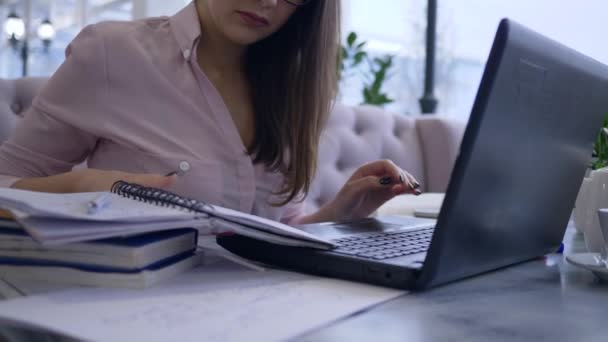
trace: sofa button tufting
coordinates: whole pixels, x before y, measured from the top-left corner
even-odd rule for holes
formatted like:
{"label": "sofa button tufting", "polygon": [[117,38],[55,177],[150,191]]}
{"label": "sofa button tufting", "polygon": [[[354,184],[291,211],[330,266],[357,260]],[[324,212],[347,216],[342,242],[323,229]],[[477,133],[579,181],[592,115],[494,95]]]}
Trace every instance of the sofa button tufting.
{"label": "sofa button tufting", "polygon": [[343,161],[339,160],[336,162],[336,166],[335,166],[338,171],[343,171],[344,167]]}
{"label": "sofa button tufting", "polygon": [[355,125],[354,130],[355,134],[360,135],[363,133],[363,129],[362,124],[361,125],[358,121]]}
{"label": "sofa button tufting", "polygon": [[15,103],[10,106],[12,107],[10,107],[13,112],[13,113],[17,115],[21,113],[22,109],[22,106],[20,104],[16,103]]}
{"label": "sofa button tufting", "polygon": [[400,130],[397,124],[396,123],[393,127],[393,135],[398,138],[400,138]]}

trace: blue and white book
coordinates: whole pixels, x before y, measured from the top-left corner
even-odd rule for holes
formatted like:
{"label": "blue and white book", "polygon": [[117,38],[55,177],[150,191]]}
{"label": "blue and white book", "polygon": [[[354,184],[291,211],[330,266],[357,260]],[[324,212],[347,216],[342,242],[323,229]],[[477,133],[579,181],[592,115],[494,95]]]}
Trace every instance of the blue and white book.
{"label": "blue and white book", "polygon": [[32,239],[23,229],[3,228],[4,222],[0,222],[0,264],[7,264],[11,259],[16,263],[35,265],[40,264],[51,266],[112,268],[124,270],[138,270],[172,257],[194,252],[197,245],[197,233],[196,229],[188,228],[155,232],[125,237],[119,237],[93,241],[52,246],[45,246]]}
{"label": "blue and white book", "polygon": [[143,268],[129,270],[110,267],[101,267],[72,264],[64,264],[49,262],[19,260],[14,258],[0,258],[0,278],[10,281],[20,281],[41,282],[53,284],[63,284],[67,286],[96,286],[100,287],[145,288],[184,272],[200,264],[200,255],[193,252],[186,252],[160,261]]}
{"label": "blue and white book", "polygon": [[4,229],[18,230],[22,230],[22,227],[17,222],[12,219],[11,219],[0,217],[0,227]]}

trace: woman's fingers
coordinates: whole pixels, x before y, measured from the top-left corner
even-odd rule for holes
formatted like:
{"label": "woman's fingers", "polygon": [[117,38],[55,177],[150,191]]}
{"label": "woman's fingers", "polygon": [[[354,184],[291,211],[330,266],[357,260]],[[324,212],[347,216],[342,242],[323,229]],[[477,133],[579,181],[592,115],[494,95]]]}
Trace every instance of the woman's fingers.
{"label": "woman's fingers", "polygon": [[373,176],[381,176],[386,175],[397,178],[398,180],[400,168],[394,164],[391,160],[386,159],[384,160],[379,160],[365,164],[358,169],[356,173],[360,177]]}
{"label": "woman's fingers", "polygon": [[391,177],[394,183],[401,183],[405,185],[405,189],[395,188],[394,191],[396,192],[403,193],[410,192],[418,195],[421,193],[420,189],[420,185],[418,181],[409,173],[405,171],[399,167],[389,160],[381,160],[368,164],[371,168],[369,170],[376,172],[384,171],[383,177]]}
{"label": "woman's fingers", "polygon": [[[359,168],[351,178],[351,182],[356,182],[358,189],[365,184],[369,185],[365,189],[371,189],[378,188],[378,184],[374,184],[373,178],[367,178],[370,177],[375,177],[380,185],[385,188],[389,186],[393,194],[397,195],[407,193],[411,193],[417,195],[421,194],[420,185],[416,179],[410,174],[399,167],[390,160],[379,160],[364,165]],[[364,179],[368,179],[365,181],[361,181]]]}
{"label": "woman's fingers", "polygon": [[368,176],[349,182],[348,185],[348,190],[351,196],[363,195],[372,191],[385,191],[394,195],[398,195],[415,191],[413,188],[393,177],[387,176],[382,177],[372,176]]}
{"label": "woman's fingers", "polygon": [[408,179],[409,183],[408,184],[408,191],[414,194],[417,195],[421,194],[420,185],[418,181],[410,174],[404,171],[402,171],[404,175],[405,178]]}

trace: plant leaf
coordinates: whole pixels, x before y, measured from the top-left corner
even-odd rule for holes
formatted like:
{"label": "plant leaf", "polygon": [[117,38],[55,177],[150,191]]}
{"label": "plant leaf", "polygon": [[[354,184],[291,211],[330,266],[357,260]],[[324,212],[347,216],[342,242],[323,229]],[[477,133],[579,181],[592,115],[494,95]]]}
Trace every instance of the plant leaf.
{"label": "plant leaf", "polygon": [[355,42],[357,38],[357,34],[354,32],[350,32],[347,38],[347,42],[349,47],[352,47]]}

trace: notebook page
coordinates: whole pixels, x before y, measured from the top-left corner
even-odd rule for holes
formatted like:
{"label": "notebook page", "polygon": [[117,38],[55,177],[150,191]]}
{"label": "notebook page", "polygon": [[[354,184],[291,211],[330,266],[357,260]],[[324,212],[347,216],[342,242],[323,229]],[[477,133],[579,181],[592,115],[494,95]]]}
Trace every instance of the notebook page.
{"label": "notebook page", "polygon": [[256,239],[276,244],[288,246],[305,247],[320,249],[330,249],[331,244],[314,236],[302,231],[302,236],[295,238],[282,234],[271,233],[266,230],[264,230],[253,228],[219,218],[211,218],[209,225],[220,232],[231,232]]}
{"label": "notebook page", "polygon": [[205,210],[209,215],[223,219],[227,221],[243,225],[256,228],[256,229],[275,234],[305,240],[318,242],[327,247],[335,245],[327,240],[326,240],[280,222],[230,209],[214,205],[205,207]]}
{"label": "notebook page", "polygon": [[19,215],[38,217],[74,219],[89,221],[147,222],[161,220],[182,220],[194,218],[196,215],[180,209],[159,206],[123,197],[116,194],[110,193],[110,202],[108,206],[94,214],[88,214],[88,203],[100,196],[103,192],[74,193],[62,194],[37,192],[3,188],[0,192],[0,208],[19,211]]}
{"label": "notebook page", "polygon": [[[110,204],[95,214],[88,214],[88,204],[105,192],[57,194],[27,191],[15,189],[0,189],[0,208],[9,209],[30,234],[40,242],[56,240],[66,242],[65,230],[70,231],[69,240],[77,239],[112,231],[139,231],[146,227],[135,226],[129,227],[117,225],[117,223],[141,223],[150,227],[151,225],[176,228],[184,227],[186,222],[209,216],[216,216],[225,220],[248,227],[252,227],[265,232],[303,240],[318,242],[330,248],[333,244],[308,233],[276,221],[218,206],[208,205],[203,208],[204,213],[194,213],[178,207],[163,207],[131,199],[109,192]],[[65,222],[51,222],[60,219]],[[54,229],[47,229],[52,225]]]}

